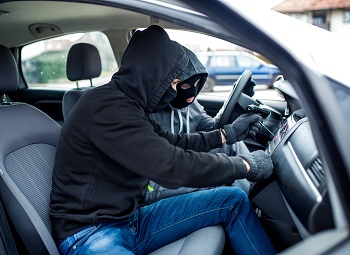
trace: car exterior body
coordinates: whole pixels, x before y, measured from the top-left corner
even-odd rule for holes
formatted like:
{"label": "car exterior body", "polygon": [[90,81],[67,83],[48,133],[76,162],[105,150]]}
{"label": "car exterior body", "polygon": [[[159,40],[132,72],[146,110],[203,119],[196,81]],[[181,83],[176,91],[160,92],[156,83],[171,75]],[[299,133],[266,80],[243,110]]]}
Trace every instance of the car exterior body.
{"label": "car exterior body", "polygon": [[[279,84],[285,98],[277,101],[268,97],[259,98],[259,106],[276,108],[282,117],[274,137],[268,145],[249,140],[244,141],[251,150],[263,149],[271,153],[275,169],[274,180],[270,183],[259,183],[251,200],[273,242],[279,245],[278,252],[289,255],[300,254],[349,254],[350,239],[350,81],[347,62],[350,57],[350,40],[276,12],[255,7],[247,3],[238,4],[234,1],[196,0],[187,1],[125,0],[53,1],[20,1],[10,0],[0,3],[0,44],[9,48],[18,64],[19,82],[18,90],[2,97],[34,106],[60,124],[64,124],[62,109],[64,92],[77,88],[75,82],[62,84],[62,77],[51,79],[57,72],[57,65],[62,69],[62,64],[43,63],[37,64],[32,61],[43,60],[50,55],[42,52],[55,46],[61,52],[57,55],[65,61],[67,51],[61,49],[68,41],[75,42],[98,37],[89,33],[93,31],[103,35],[108,44],[99,37],[93,43],[101,49],[111,49],[103,55],[108,61],[101,66],[110,68],[106,79],[92,79],[95,86],[109,82],[112,73],[116,72],[133,30],[156,24],[165,28],[194,31],[230,42],[262,55],[271,61],[283,74],[284,82]],[[0,213],[8,224],[0,224],[1,234],[0,254],[30,254],[13,224],[19,224],[22,229],[32,225],[20,217],[17,221],[8,213],[37,215],[32,207],[14,211],[11,203],[3,203],[4,211]],[[207,112],[214,116],[229,98],[227,94],[223,95],[204,93],[197,97]],[[1,156],[0,167],[0,179],[4,179],[5,157]],[[16,127],[14,122],[11,134],[20,129],[29,131],[31,126]],[[5,201],[8,195],[0,188],[1,202]],[[26,184],[33,176],[18,176]],[[73,35],[76,39],[62,40],[58,37]],[[15,187],[16,198],[22,196],[20,188]],[[247,99],[242,95],[237,102],[243,105]],[[11,151],[9,147],[0,149],[0,153]],[[114,58],[116,65],[110,61],[110,55]],[[0,109],[10,104],[4,102]],[[48,234],[41,239],[51,239]],[[224,250],[223,254],[233,254]],[[5,230],[9,224],[10,231]],[[43,75],[40,80],[37,75]]]}
{"label": "car exterior body", "polygon": [[273,87],[273,83],[280,77],[282,76],[282,72],[275,66],[266,62],[250,53],[243,51],[214,51],[212,52],[198,52],[196,53],[199,59],[206,68],[209,74],[209,77],[204,87],[204,91],[212,91],[215,85],[232,85],[245,70],[250,70],[253,75],[252,77],[257,84],[264,84]]}

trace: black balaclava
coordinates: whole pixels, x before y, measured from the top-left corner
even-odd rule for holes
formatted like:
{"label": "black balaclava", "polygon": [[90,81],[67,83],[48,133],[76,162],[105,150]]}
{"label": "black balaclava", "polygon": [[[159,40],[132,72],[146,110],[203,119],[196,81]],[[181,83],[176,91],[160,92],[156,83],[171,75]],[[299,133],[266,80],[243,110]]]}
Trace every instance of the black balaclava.
{"label": "black balaclava", "polygon": [[[178,83],[176,87],[177,89],[177,95],[175,99],[170,102],[171,106],[179,109],[184,108],[191,104],[186,101],[188,98],[195,97],[198,95],[198,86],[194,86],[197,80],[199,80],[203,77],[199,74],[196,74],[185,80]],[[186,89],[181,89],[181,85],[186,83],[192,86]]]}
{"label": "black balaclava", "polygon": [[169,87],[165,92],[161,98],[158,103],[152,111],[152,113],[155,113],[163,109],[177,96],[177,92],[174,90],[172,86],[169,86]]}

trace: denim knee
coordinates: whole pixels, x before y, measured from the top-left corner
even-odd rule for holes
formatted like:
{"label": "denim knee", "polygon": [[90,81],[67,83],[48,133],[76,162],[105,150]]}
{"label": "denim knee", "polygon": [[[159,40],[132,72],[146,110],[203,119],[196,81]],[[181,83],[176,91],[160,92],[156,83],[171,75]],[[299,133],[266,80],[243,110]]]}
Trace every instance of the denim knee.
{"label": "denim knee", "polygon": [[243,189],[237,187],[231,186],[222,186],[224,187],[216,188],[217,192],[222,193],[222,195],[224,195],[228,197],[234,196],[236,199],[239,198],[242,200],[249,200],[247,195],[244,191]]}
{"label": "denim knee", "polygon": [[243,205],[250,205],[250,201],[246,193],[241,188],[229,186],[227,187],[222,187],[217,189],[217,192],[219,192],[219,196],[221,197],[225,197],[228,202],[229,203],[233,206],[238,204],[242,206]]}

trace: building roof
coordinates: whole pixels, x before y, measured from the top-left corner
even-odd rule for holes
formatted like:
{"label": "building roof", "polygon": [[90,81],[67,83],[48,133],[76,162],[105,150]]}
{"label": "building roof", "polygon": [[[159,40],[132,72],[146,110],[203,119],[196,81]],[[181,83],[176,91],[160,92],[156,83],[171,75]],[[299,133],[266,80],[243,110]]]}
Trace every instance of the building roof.
{"label": "building roof", "polygon": [[297,0],[286,0],[272,8],[272,10],[274,10],[278,12],[285,13],[302,12],[316,10],[338,9],[345,9],[350,8],[350,0]]}

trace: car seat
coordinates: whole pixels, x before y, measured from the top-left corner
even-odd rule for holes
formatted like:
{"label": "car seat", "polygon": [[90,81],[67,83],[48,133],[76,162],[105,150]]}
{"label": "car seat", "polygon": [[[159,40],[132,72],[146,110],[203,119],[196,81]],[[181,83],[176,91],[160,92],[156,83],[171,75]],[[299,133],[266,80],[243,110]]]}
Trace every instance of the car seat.
{"label": "car seat", "polygon": [[[26,248],[30,254],[59,254],[51,235],[51,221],[49,215],[49,206],[53,164],[54,166],[55,148],[61,128],[59,124],[43,112],[36,108],[28,104],[23,103],[7,102],[3,101],[0,108],[0,194],[5,208],[13,225]],[[0,45],[0,93],[4,98],[7,93],[16,91],[18,86],[19,80],[17,66],[14,58],[9,49],[4,46]]]}
{"label": "car seat", "polygon": [[223,251],[225,242],[225,233],[221,224],[216,226],[212,226],[200,229],[185,237],[167,245],[158,249],[148,255],[193,255],[197,254],[200,255],[221,255]]}
{"label": "car seat", "polygon": [[[87,89],[92,88],[92,79],[100,76],[102,68],[100,55],[98,49],[94,45],[85,43],[79,43],[72,46],[68,52],[66,68],[66,72],[67,78],[71,81],[75,81],[77,88],[66,91],[63,96],[62,105],[63,116],[65,120],[66,119],[70,111],[82,95]],[[78,82],[82,80],[90,80],[90,87],[80,88]]]}

